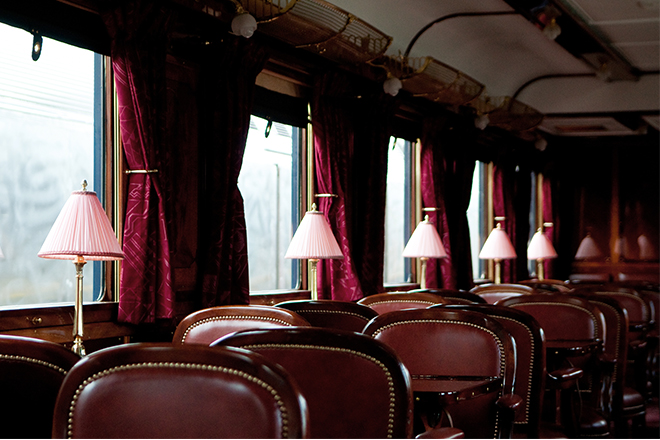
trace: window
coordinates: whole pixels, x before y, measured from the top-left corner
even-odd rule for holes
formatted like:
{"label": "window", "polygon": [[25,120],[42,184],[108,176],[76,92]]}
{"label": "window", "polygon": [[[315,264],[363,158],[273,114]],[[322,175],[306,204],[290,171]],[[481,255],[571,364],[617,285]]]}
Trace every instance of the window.
{"label": "window", "polygon": [[252,115],[250,123],[250,127],[242,166],[238,181],[238,185],[244,198],[247,234],[250,284],[250,291],[258,291],[296,288],[298,283],[298,260],[285,259],[284,256],[298,221],[299,179],[299,148],[302,131],[296,127],[266,120]]}
{"label": "window", "polygon": [[485,279],[487,276],[486,271],[487,267],[485,261],[478,258],[479,253],[487,237],[487,216],[488,216],[486,200],[487,200],[487,165],[477,160],[474,171],[470,201],[467,213],[470,236],[473,276],[474,279]]}
{"label": "window", "polygon": [[[12,43],[0,45],[0,170],[0,247],[3,255],[0,261],[0,306],[69,302],[73,301],[75,270],[71,261],[38,258],[37,254],[58,214],[72,191],[81,189],[81,181],[87,180],[89,189],[103,195],[102,115],[95,114],[95,99],[103,94],[94,94],[103,82],[94,79],[102,74],[103,56],[50,39],[44,39],[43,52],[36,63],[31,57],[32,35],[24,30],[0,24],[0,41]],[[84,276],[85,301],[97,300],[101,293],[101,263],[87,264]]]}
{"label": "window", "polygon": [[385,238],[384,267],[383,279],[385,284],[401,283],[406,281],[410,274],[410,259],[404,259],[402,255],[407,239],[411,235],[409,222],[410,212],[410,195],[411,167],[410,162],[412,143],[403,139],[391,138],[389,147],[386,189]]}

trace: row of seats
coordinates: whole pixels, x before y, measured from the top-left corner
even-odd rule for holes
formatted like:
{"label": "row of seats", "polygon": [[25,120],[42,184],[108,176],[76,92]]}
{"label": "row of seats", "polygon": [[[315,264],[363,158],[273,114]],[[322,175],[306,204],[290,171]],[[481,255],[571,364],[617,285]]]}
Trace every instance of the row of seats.
{"label": "row of seats", "polygon": [[[527,296],[512,303],[537,302],[521,315],[533,316],[538,313],[544,326],[533,321],[507,328],[509,332],[518,332],[518,339],[527,334],[525,344],[533,346],[534,326],[539,327],[544,340],[543,328],[550,329],[553,336],[550,343],[550,375],[544,376],[546,349],[537,349],[543,345],[536,341],[536,351],[523,347],[518,340],[518,357],[536,359],[540,362],[519,362],[516,393],[522,394],[524,410],[515,414],[516,429],[530,437],[538,437],[541,404],[530,396],[542,396],[544,387],[556,392],[550,394],[550,403],[564,409],[556,416],[562,423],[564,432],[572,436],[605,436],[610,434],[610,421],[617,421],[616,428],[619,435],[626,432],[625,418],[635,418],[642,426],[644,417],[644,400],[640,393],[628,386],[623,391],[617,387],[623,384],[620,374],[626,366],[618,366],[626,357],[621,350],[621,341],[627,339],[622,332],[628,327],[622,324],[622,316],[628,312],[618,304],[611,308],[608,319],[598,310],[597,299],[601,301],[600,308],[606,308],[607,298],[594,298],[585,305],[585,299],[562,297],[555,298],[560,304],[547,305],[549,293],[568,293],[572,289],[564,288],[540,289],[540,286],[502,285],[499,290],[519,287],[518,291],[500,294],[500,300],[521,296]],[[364,326],[377,316],[401,309],[414,309],[432,307],[447,307],[469,309],[467,305],[472,303],[472,310],[482,313],[512,313],[511,308],[521,309],[527,306],[500,303],[495,308],[477,292],[428,291],[422,292],[391,293],[369,296],[357,304],[324,300],[314,301],[297,301],[282,303],[277,307],[294,311],[315,326],[339,328],[370,333]],[[405,364],[410,368],[413,359],[419,359],[416,346],[422,342],[418,332],[412,340],[402,343],[396,353],[401,356],[402,349],[413,350],[414,354]],[[413,372],[413,388],[418,390],[421,382],[417,378],[429,376],[444,377],[440,372],[442,363],[437,359],[430,363],[439,369],[433,374]],[[587,319],[599,315],[583,330],[574,328],[580,317],[576,312],[581,306]],[[443,340],[441,358],[447,357],[447,353],[459,353],[456,349]],[[451,418],[455,426],[460,426],[460,417],[450,414],[459,407],[451,407],[442,409]],[[477,436],[468,423],[466,436]],[[500,322],[512,322],[512,317],[499,316]],[[609,339],[605,337],[606,322],[611,327]],[[528,296],[542,291],[544,296],[536,299]],[[422,414],[425,418],[423,428],[429,429],[428,415]],[[407,312],[408,328],[412,327],[412,316]],[[496,293],[496,286],[487,286],[488,293]],[[533,365],[542,373],[530,374]],[[427,358],[433,350],[421,350]],[[464,375],[470,368],[458,369]],[[578,295],[587,295],[586,288],[582,290]],[[499,421],[508,420],[498,413]],[[547,322],[546,316],[553,316],[553,321]],[[595,384],[603,384],[602,389],[596,389]],[[530,377],[542,377],[532,381]],[[462,358],[471,359],[462,353]],[[534,308],[540,311],[531,313]]]}
{"label": "row of seats", "polygon": [[[82,360],[61,346],[27,338],[0,337],[0,371],[12,398],[3,412],[6,437],[118,437],[367,438],[478,438],[522,436],[539,439],[541,423],[556,420],[568,437],[610,435],[610,421],[615,422],[616,436],[625,436],[628,418],[644,419],[645,395],[625,383],[627,347],[648,345],[653,317],[645,324],[630,320],[628,310],[603,287],[559,292],[533,287],[533,292],[502,298],[492,305],[475,292],[417,292],[374,295],[355,303],[325,300],[284,302],[275,306],[226,306],[203,310],[186,317],[177,327],[172,344],[128,344],[95,352]],[[27,409],[44,423],[20,423]],[[26,392],[18,377],[30,377],[31,392]]]}

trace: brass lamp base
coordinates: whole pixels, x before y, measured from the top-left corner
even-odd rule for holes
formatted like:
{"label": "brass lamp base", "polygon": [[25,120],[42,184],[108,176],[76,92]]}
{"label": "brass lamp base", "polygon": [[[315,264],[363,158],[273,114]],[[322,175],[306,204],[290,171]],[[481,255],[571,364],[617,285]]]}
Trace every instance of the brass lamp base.
{"label": "brass lamp base", "polygon": [[73,262],[76,268],[76,296],[74,306],[73,337],[74,337],[72,351],[82,357],[86,355],[86,352],[82,341],[83,339],[83,268],[86,263],[85,259],[79,255]]}
{"label": "brass lamp base", "polygon": [[536,262],[536,269],[537,279],[539,280],[543,280],[545,279],[544,270],[544,260],[542,259],[537,259]]}
{"label": "brass lamp base", "polygon": [[495,271],[494,278],[494,284],[501,284],[501,259],[494,259],[494,267]]}
{"label": "brass lamp base", "polygon": [[428,258],[424,257],[420,257],[421,266],[420,283],[420,288],[422,289],[426,289],[426,270],[427,262]]}
{"label": "brass lamp base", "polygon": [[319,259],[309,259],[311,271],[310,280],[311,300],[318,300],[317,281],[317,264],[319,261]]}

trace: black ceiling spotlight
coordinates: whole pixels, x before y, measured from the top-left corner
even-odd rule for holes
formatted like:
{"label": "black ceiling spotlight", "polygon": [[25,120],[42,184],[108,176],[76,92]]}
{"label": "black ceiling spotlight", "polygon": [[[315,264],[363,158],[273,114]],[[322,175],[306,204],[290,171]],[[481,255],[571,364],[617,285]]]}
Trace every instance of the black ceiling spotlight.
{"label": "black ceiling spotlight", "polygon": [[33,36],[32,51],[32,57],[33,61],[37,61],[39,58],[41,54],[43,42],[43,39],[39,32],[35,30],[31,32]]}
{"label": "black ceiling spotlight", "polygon": [[44,39],[39,35],[39,31],[32,30],[32,60],[36,62],[41,54],[41,49],[44,43]]}

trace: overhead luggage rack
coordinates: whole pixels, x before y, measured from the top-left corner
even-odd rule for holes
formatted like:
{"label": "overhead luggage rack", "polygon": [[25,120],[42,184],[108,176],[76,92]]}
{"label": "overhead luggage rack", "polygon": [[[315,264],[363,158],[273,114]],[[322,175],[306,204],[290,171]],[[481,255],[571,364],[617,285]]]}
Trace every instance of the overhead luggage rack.
{"label": "overhead luggage rack", "polygon": [[245,10],[253,15],[259,23],[259,31],[293,46],[311,51],[331,60],[342,63],[355,64],[367,62],[382,55],[391,44],[392,38],[355,16],[322,0],[242,0],[239,2]]}

